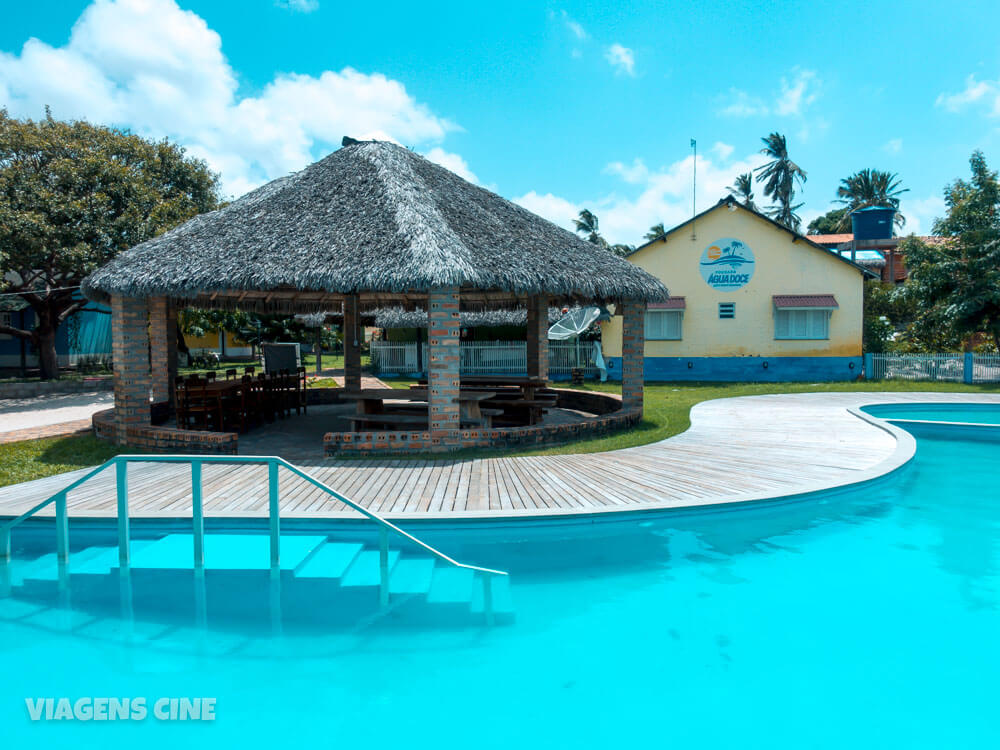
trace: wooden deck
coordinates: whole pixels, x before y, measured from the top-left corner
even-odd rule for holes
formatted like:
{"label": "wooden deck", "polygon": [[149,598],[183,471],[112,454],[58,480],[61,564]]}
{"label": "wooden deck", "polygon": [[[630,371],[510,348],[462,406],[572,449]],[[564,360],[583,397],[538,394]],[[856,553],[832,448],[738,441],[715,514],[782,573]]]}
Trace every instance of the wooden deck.
{"label": "wooden deck", "polygon": [[[905,462],[912,455],[913,443],[904,432],[888,431],[848,410],[870,403],[966,401],[1000,403],[1000,394],[826,393],[745,397],[704,402],[692,409],[692,426],[687,432],[659,443],[607,453],[440,461],[378,460],[303,462],[301,467],[349,498],[390,518],[459,518],[563,515],[682,507],[742,501],[813,491],[848,484],[877,476]],[[187,465],[141,464],[129,468],[130,510],[132,517],[190,518],[190,471]],[[267,517],[265,467],[204,466],[204,508],[208,517]],[[337,517],[357,515],[306,482],[286,474],[280,482],[282,517]],[[68,508],[72,518],[115,516],[114,475],[108,470],[68,495]],[[82,470],[0,489],[0,516],[16,516],[63,487]]]}

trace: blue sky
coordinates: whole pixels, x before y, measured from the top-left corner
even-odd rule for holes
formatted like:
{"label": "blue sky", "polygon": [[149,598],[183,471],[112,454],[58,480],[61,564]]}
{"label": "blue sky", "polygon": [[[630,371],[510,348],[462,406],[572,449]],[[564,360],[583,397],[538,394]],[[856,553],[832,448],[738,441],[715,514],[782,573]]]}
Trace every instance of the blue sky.
{"label": "blue sky", "polygon": [[167,1],[163,0],[9,3],[0,32],[0,104],[19,116],[39,117],[48,103],[56,116],[128,126],[141,134],[178,140],[220,172],[226,192],[233,196],[313,161],[338,146],[342,135],[391,138],[566,226],[582,206],[596,211],[608,239],[636,244],[652,223],[676,224],[691,214],[691,137],[698,138],[699,209],[719,199],[736,174],[760,163],[760,137],[774,130],[787,134],[792,156],[810,175],[801,195],[805,221],[830,208],[839,179],[864,166],[897,172],[910,190],[902,206],[911,230],[925,233],[943,209],[942,187],[966,173],[970,151],[980,147],[993,167],[1000,166],[1000,3],[757,3],[709,2],[551,3],[335,3],[330,0]]}

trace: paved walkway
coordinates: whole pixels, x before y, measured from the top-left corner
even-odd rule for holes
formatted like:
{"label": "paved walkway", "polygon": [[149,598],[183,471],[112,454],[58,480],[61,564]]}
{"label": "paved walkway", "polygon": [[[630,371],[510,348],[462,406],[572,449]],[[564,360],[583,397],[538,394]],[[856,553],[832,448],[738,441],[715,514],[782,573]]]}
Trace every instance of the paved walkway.
{"label": "paved walkway", "polygon": [[[305,469],[351,499],[392,518],[452,518],[562,515],[685,507],[744,501],[807,492],[863,481],[895,468],[911,458],[915,443],[907,433],[849,411],[865,404],[895,402],[1000,402],[1000,394],[826,393],[745,397],[704,402],[692,409],[692,427],[685,433],[657,443],[607,453],[440,461],[368,460],[326,460],[301,462]],[[130,507],[133,516],[185,518],[190,516],[190,472],[186,465],[145,464],[129,467]],[[203,487],[206,516],[263,517],[267,516],[266,471],[263,467],[205,466]],[[282,473],[281,502],[283,517],[336,517],[355,514],[307,483]],[[69,495],[69,511],[75,517],[110,517],[115,515],[114,474],[108,470]],[[0,515],[16,515],[50,495],[82,472],[72,473],[0,489]]]}
{"label": "paved walkway", "polygon": [[109,408],[113,403],[113,394],[110,390],[88,393],[48,394],[30,398],[0,400],[0,443],[69,434],[85,429],[90,426],[90,418],[94,412]]}

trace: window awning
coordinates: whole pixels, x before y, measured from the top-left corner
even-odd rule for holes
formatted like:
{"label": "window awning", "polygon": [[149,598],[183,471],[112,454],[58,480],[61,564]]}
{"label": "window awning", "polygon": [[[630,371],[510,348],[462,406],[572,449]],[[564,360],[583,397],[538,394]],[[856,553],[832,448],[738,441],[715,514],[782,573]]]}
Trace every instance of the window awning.
{"label": "window awning", "polygon": [[833,294],[814,294],[812,295],[772,295],[773,304],[776,309],[837,309],[839,306]]}
{"label": "window awning", "polygon": [[686,307],[686,298],[682,296],[670,296],[666,302],[660,302],[650,303],[647,309],[652,310],[684,310]]}

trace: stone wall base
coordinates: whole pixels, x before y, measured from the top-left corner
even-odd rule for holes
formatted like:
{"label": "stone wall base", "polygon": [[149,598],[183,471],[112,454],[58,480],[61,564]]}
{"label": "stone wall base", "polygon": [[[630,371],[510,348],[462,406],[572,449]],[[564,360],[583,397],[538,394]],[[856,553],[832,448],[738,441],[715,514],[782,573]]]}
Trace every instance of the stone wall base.
{"label": "stone wall base", "polygon": [[554,445],[589,437],[595,437],[632,426],[641,420],[640,410],[623,411],[620,397],[610,394],[585,391],[572,391],[559,389],[557,407],[589,412],[597,415],[576,423],[557,425],[543,425],[509,428],[461,429],[447,436],[449,440],[427,431],[382,432],[331,432],[324,435],[324,451],[327,456],[372,456],[451,452],[457,448],[509,448]]}
{"label": "stone wall base", "polygon": [[[135,424],[127,426],[125,434],[125,444],[131,448],[150,453],[181,454],[217,454],[236,455],[238,446],[238,434],[189,430],[149,424]],[[92,423],[95,436],[101,439],[114,441],[116,436],[113,409],[94,413]],[[159,404],[154,404],[153,408],[154,414],[158,411]]]}

